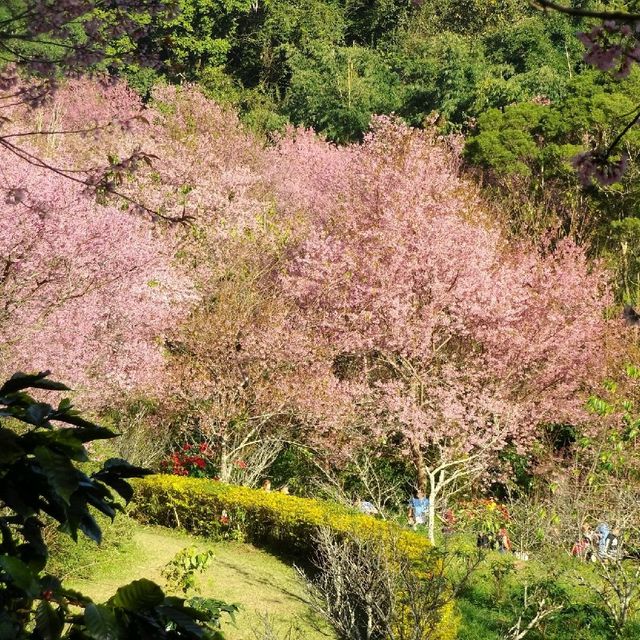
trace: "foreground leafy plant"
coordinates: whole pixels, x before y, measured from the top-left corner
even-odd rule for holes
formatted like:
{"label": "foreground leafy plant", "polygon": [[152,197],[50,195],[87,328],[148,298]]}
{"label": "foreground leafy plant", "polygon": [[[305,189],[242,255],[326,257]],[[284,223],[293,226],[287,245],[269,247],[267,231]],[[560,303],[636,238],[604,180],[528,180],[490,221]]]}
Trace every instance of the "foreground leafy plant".
{"label": "foreground leafy plant", "polygon": [[210,614],[213,620],[219,621],[223,612],[229,615],[233,622],[235,619],[235,614],[238,610],[238,606],[215,599],[192,594],[199,594],[200,590],[195,574],[201,574],[208,568],[214,556],[213,551],[209,549],[199,553],[195,547],[185,547],[176,554],[173,559],[166,564],[161,573],[165,580],[167,590],[171,592],[181,592],[183,596],[187,597],[186,604],[198,611]]}
{"label": "foreground leafy plant", "polygon": [[209,565],[213,557],[213,551],[207,550],[198,554],[196,547],[185,547],[175,555],[173,559],[162,569],[161,573],[165,580],[169,589],[173,591],[180,591],[185,595],[191,591],[199,591],[196,580],[196,574],[202,573]]}
{"label": "foreground leafy plant", "polygon": [[48,379],[48,371],[34,375],[16,374],[0,388],[0,416],[5,420],[0,426],[0,579],[0,640],[31,638],[39,640],[57,640],[63,638],[78,640],[160,639],[164,638],[217,640],[223,637],[217,629],[221,612],[199,611],[187,606],[182,598],[167,597],[158,585],[144,578],[121,587],[106,603],[97,604],[83,594],[64,587],[58,577],[46,573],[48,550],[42,534],[45,518],[50,518],[57,522],[61,531],[76,539],[79,531],[97,542],[101,541],[101,530],[92,513],[90,506],[111,518],[134,496],[128,479],[147,475],[147,471],[119,459],[107,460],[100,470],[88,476],[78,464],[90,460],[84,444],[97,440],[113,438],[116,434],[81,417],[66,398],[56,407],[33,398],[26,390],[67,391],[67,386]]}

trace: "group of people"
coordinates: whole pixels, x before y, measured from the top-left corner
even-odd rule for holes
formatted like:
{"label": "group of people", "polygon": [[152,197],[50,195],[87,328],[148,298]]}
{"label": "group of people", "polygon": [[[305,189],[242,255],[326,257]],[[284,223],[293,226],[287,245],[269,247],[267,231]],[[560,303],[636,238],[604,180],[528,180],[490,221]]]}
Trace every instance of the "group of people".
{"label": "group of people", "polygon": [[[416,495],[410,498],[408,505],[407,519],[410,526],[416,531],[418,525],[425,525],[427,521],[427,514],[429,507],[429,499],[425,497],[424,492],[418,491]],[[352,505],[362,513],[368,515],[379,515],[379,509],[371,502],[366,500],[356,499]]]}
{"label": "group of people", "polygon": [[502,527],[496,532],[482,532],[477,535],[476,543],[478,548],[483,549],[499,551],[501,553],[512,552],[512,544],[507,531],[506,527]]}
{"label": "group of people", "polygon": [[[580,540],[576,541],[571,550],[572,555],[585,561],[592,561],[612,559],[618,558],[620,553],[619,531],[617,527],[610,528],[606,522],[601,522],[593,530],[587,522],[582,525]],[[502,553],[512,552],[512,544],[506,528],[502,527],[496,532],[488,532],[484,531],[478,534],[476,542],[478,548],[498,551]],[[407,515],[408,524],[415,530],[418,526],[427,524],[430,501],[420,489],[409,501]],[[357,499],[353,505],[363,514],[374,516],[380,513],[371,501]],[[444,523],[443,533],[451,533],[455,525],[455,516],[449,508],[445,513],[442,519]],[[267,479],[262,483],[261,488],[266,491],[271,491],[271,482]],[[285,485],[278,490],[283,493],[289,493],[288,487]]]}
{"label": "group of people", "polygon": [[[620,544],[619,537],[620,533],[617,527],[610,528],[606,522],[600,522],[593,530],[588,523],[583,524],[580,538],[573,546],[571,551],[572,555],[585,561],[591,561],[615,559],[620,556]],[[477,536],[476,543],[479,549],[495,550],[502,553],[513,552],[512,544],[507,530],[504,526],[496,531],[482,531]],[[408,502],[407,518],[409,526],[416,530],[418,526],[427,524],[430,501],[422,491],[418,491]],[[353,504],[361,512],[368,515],[376,515],[380,512],[371,502],[364,500],[358,500]],[[442,518],[444,524],[443,533],[452,533],[455,526],[455,516],[451,510],[447,510]],[[523,552],[514,552],[520,559],[528,560],[528,554]]]}
{"label": "group of people", "polygon": [[580,538],[573,546],[571,552],[573,556],[586,561],[592,561],[612,559],[617,559],[620,553],[619,532],[618,528],[614,527],[610,529],[608,523],[602,522],[597,525],[595,529],[591,529],[588,523],[583,524]]}
{"label": "group of people", "polygon": [[[425,497],[424,492],[418,491],[416,495],[410,498],[408,505],[407,519],[410,526],[416,531],[418,525],[425,525],[427,521],[427,514],[429,507],[429,499]],[[379,515],[379,510],[371,501],[356,499],[353,504],[361,513],[368,515]]]}

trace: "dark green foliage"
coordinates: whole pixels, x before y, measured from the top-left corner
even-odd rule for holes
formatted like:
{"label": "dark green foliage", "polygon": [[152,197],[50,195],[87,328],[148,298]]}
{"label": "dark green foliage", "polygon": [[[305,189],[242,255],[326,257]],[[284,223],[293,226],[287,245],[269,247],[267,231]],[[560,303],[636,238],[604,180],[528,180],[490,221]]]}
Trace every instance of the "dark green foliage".
{"label": "dark green foliage", "polygon": [[[264,130],[281,127],[287,120],[319,129],[335,141],[360,139],[374,113],[398,112],[418,126],[431,111],[440,113],[444,123],[463,128],[486,108],[499,108],[538,96],[559,99],[564,95],[568,80],[582,69],[582,49],[574,34],[580,25],[563,15],[544,14],[515,0],[423,0],[274,0],[267,2],[244,0],[179,0],[180,14],[170,19],[162,16],[150,17],[148,33],[140,44],[161,60],[158,76],[172,82],[197,81],[216,99],[236,105],[250,124]],[[136,88],[147,94],[151,78],[147,71],[129,67],[128,75]]]}
{"label": "dark green foliage", "polygon": [[635,303],[638,290],[639,267],[635,258],[640,247],[635,219],[640,217],[640,193],[638,189],[640,137],[637,129],[632,129],[625,138],[624,151],[628,156],[628,168],[620,183],[605,187],[593,185],[586,188],[580,184],[571,162],[577,153],[587,150],[594,144],[608,145],[635,110],[640,99],[640,74],[634,72],[629,79],[622,82],[613,80],[593,71],[586,71],[567,82],[563,97],[555,101],[527,101],[507,106],[503,109],[490,109],[479,116],[476,129],[468,139],[465,153],[469,162],[482,168],[485,184],[499,186],[498,192],[513,200],[515,194],[520,195],[523,205],[511,213],[516,233],[526,233],[521,217],[530,208],[554,212],[559,222],[546,220],[540,226],[542,231],[558,223],[562,233],[590,243],[594,254],[605,258],[614,270],[619,300]]}
{"label": "dark green foliage", "polygon": [[147,37],[152,42],[163,65],[164,72],[171,78],[185,80],[197,80],[205,68],[218,67],[226,62],[238,24],[239,20],[251,12],[253,3],[248,0],[179,0],[176,14],[171,19],[154,21]]}
{"label": "dark green foliage", "polygon": [[344,47],[318,46],[304,53],[298,52],[291,56],[291,78],[288,93],[283,105],[286,112],[294,123],[308,125],[323,132],[333,140],[341,142],[357,139],[368,127],[372,114],[393,112],[399,108],[397,80],[384,60],[376,51],[358,46]]}
{"label": "dark green foliage", "polygon": [[261,6],[256,12],[246,16],[240,25],[238,34],[226,65],[228,72],[239,79],[245,88],[259,88],[275,97],[278,101],[284,99],[291,73],[289,59],[297,52],[305,53],[319,46],[339,46],[345,44],[345,15],[335,3],[321,0],[299,0],[295,2],[287,0],[278,0]]}
{"label": "dark green foliage", "polygon": [[[476,134],[470,137],[467,147],[467,153],[470,160],[502,174],[515,173],[538,175],[540,179],[570,176],[574,182],[573,172],[567,172],[568,161],[578,151],[584,148],[586,136],[592,136],[604,141],[611,138],[628,113],[633,110],[640,93],[639,79],[635,77],[624,83],[612,82],[593,72],[587,72],[574,78],[567,85],[565,95],[561,101],[548,103],[532,101],[511,105],[502,110],[491,109],[479,116]],[[635,133],[628,139],[628,145],[637,146],[640,142],[640,137]]]}
{"label": "dark green foliage", "polygon": [[292,494],[303,497],[313,497],[317,487],[316,479],[319,472],[313,461],[314,454],[307,449],[295,446],[287,446],[282,451],[269,469],[269,477],[274,488],[278,488],[286,485]]}
{"label": "dark green foliage", "polygon": [[535,12],[518,0],[424,0],[420,3],[420,9],[415,21],[430,33],[449,31],[462,34],[480,34],[488,31],[492,31],[514,23],[519,18]]}
{"label": "dark green foliage", "polygon": [[415,15],[418,11],[419,2],[411,0],[344,0],[344,12],[347,24],[346,39],[348,43],[355,43],[367,46],[376,46],[380,40],[387,38],[400,26],[407,25],[411,16]]}
{"label": "dark green foliage", "polygon": [[34,375],[16,374],[0,388],[0,490],[0,529],[2,536],[0,547],[0,640],[18,640],[24,638],[51,640],[66,638],[77,640],[114,640],[134,638],[159,638],[212,639],[222,637],[218,630],[218,618],[209,612],[192,609],[180,598],[166,597],[161,588],[148,580],[138,580],[119,588],[114,596],[103,604],[96,604],[81,594],[65,588],[57,576],[46,573],[48,550],[43,534],[45,515],[59,525],[59,530],[76,540],[79,530],[98,543],[101,539],[101,529],[93,514],[95,510],[112,519],[133,494],[128,479],[147,475],[146,471],[119,459],[108,459],[100,469],[88,475],[79,464],[88,462],[86,443],[116,437],[114,433],[81,417],[66,398],[55,407],[33,398],[27,391],[33,389],[49,392],[67,390],[66,386],[50,381],[46,372]]}
{"label": "dark green foliage", "polygon": [[[581,67],[583,47],[576,37],[577,26],[558,14],[551,14],[545,17],[537,13],[511,22],[505,23],[498,28],[488,33],[484,40],[489,60],[499,64],[508,63],[516,74],[527,74],[547,68],[556,73],[560,81],[565,82],[569,80],[573,72]],[[559,97],[547,94],[551,98]]]}

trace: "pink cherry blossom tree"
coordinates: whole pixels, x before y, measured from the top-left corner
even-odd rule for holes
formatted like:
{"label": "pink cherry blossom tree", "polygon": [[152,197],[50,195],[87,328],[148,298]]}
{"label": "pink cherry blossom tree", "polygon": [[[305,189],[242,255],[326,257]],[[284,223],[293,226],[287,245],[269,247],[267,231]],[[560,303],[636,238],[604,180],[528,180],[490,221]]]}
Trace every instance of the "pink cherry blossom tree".
{"label": "pink cherry blossom tree", "polygon": [[[6,134],[20,136],[30,122],[35,124],[28,146],[44,164],[53,159],[71,175],[100,163],[101,157],[128,158],[143,146],[154,158],[153,163],[119,176],[118,189],[130,201],[174,219],[189,211],[189,226],[168,226],[133,210],[96,203],[80,183],[7,154],[7,168],[2,179],[8,260],[28,268],[33,277],[21,292],[17,267],[11,267],[4,282],[3,296],[10,311],[0,329],[7,337],[5,366],[50,368],[93,393],[98,379],[108,379],[111,389],[141,387],[149,391],[167,390],[180,403],[179,412],[192,411],[207,437],[221,444],[220,465],[229,471],[263,435],[287,426],[293,414],[291,399],[299,388],[301,397],[315,395],[310,386],[298,384],[278,354],[295,343],[279,319],[284,317],[273,280],[292,224],[279,224],[273,196],[262,176],[266,165],[262,144],[241,129],[236,115],[217,106],[192,87],[159,89],[146,108],[124,85],[85,79],[66,81],[44,106],[18,104],[12,107]],[[28,236],[44,238],[42,245],[24,243]],[[64,335],[64,341],[51,340],[52,333]],[[172,373],[165,377],[167,362]],[[17,213],[21,225],[13,225]]]}
{"label": "pink cherry blossom tree", "polygon": [[161,230],[154,230],[150,223],[113,207],[99,205],[77,185],[44,169],[36,169],[5,150],[0,150],[2,177],[0,185],[0,336],[3,375],[22,369],[39,370],[54,368],[57,374],[94,397],[100,387],[106,393],[135,386],[157,388],[162,373],[162,355],[158,337],[182,316],[190,288],[189,282],[172,266],[172,244],[163,240]]}
{"label": "pink cherry blossom tree", "polygon": [[[100,379],[109,390],[141,387],[154,392],[166,384],[163,342],[199,299],[205,301],[228,268],[232,235],[259,226],[265,204],[251,195],[252,190],[260,191],[248,162],[261,153],[261,146],[240,130],[236,117],[213,104],[193,89],[163,89],[157,93],[157,108],[144,108],[137,97],[123,85],[79,78],[61,85],[46,104],[35,107],[19,103],[10,108],[10,122],[4,124],[7,139],[21,139],[21,147],[39,162],[24,162],[10,150],[1,150],[4,164],[0,184],[5,265],[0,295],[6,312],[0,320],[4,340],[4,367],[53,368],[57,374],[93,394]],[[146,145],[156,158],[153,165],[111,176],[128,201],[168,215],[157,217],[139,216],[136,207],[100,204],[80,180],[69,179],[110,156],[116,164]],[[178,229],[162,224],[162,217],[179,218],[188,207],[191,225]],[[50,169],[54,161],[68,176]],[[33,128],[25,143],[24,130]]]}
{"label": "pink cherry blossom tree", "polygon": [[330,359],[336,380],[350,387],[352,406],[358,408],[351,425],[341,424],[340,444],[355,447],[374,441],[395,443],[415,464],[418,488],[430,497],[429,535],[433,540],[436,508],[443,492],[457,481],[486,471],[498,451],[510,444],[525,453],[535,441],[540,423],[581,417],[582,389],[601,374],[604,363],[600,346],[606,330],[602,311],[609,301],[604,275],[597,266],[590,269],[582,252],[568,242],[543,255],[525,246],[510,245],[491,221],[474,189],[457,175],[457,154],[424,132],[408,129],[391,119],[380,118],[363,145],[339,150],[299,132],[284,139],[274,153],[298,170],[273,177],[276,190],[292,213],[303,208],[312,214],[309,233],[290,258],[281,286],[295,307],[290,316],[291,332],[308,335],[316,353]]}
{"label": "pink cherry blossom tree", "polygon": [[[32,109],[44,104],[54,96],[63,79],[104,70],[108,64],[111,71],[132,60],[129,54],[136,48],[135,59],[136,64],[151,65],[155,61],[144,52],[145,17],[172,14],[175,8],[174,0],[134,0],[130,1],[108,0],[17,0],[4,3],[0,23],[0,46],[3,64],[0,70],[0,147],[35,167],[44,168],[77,184],[101,198],[112,195],[136,205],[136,210],[156,218],[167,218],[162,212],[150,210],[119,192],[118,187],[123,175],[135,169],[142,163],[150,163],[151,157],[140,147],[130,155],[118,159],[101,157],[101,163],[92,167],[68,167],[54,158],[43,159],[30,142],[44,132],[35,130],[31,122],[18,131],[11,125],[10,112],[17,106]],[[86,132],[111,126],[112,122],[89,119],[81,124]],[[69,131],[56,128],[48,133],[63,135]],[[124,121],[124,114],[117,113],[117,121]],[[102,82],[113,81],[106,75],[102,75]],[[183,222],[187,216],[182,216],[173,222]],[[136,47],[131,46],[132,39],[138,43]]]}

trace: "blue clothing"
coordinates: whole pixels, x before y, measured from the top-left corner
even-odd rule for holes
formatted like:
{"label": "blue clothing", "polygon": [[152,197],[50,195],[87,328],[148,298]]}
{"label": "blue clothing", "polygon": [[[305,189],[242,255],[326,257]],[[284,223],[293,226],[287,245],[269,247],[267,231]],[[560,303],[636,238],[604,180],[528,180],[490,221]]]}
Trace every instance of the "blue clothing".
{"label": "blue clothing", "polygon": [[429,507],[429,499],[425,497],[426,498],[410,498],[409,505],[413,511],[414,517],[419,518],[424,517],[426,512]]}
{"label": "blue clothing", "polygon": [[368,515],[374,515],[378,513],[377,509],[371,502],[362,500],[357,504],[361,512]]}
{"label": "blue clothing", "polygon": [[598,554],[602,557],[606,556],[607,546],[607,538],[609,534],[609,529],[608,524],[604,523],[600,523],[595,530],[599,536],[598,543]]}

